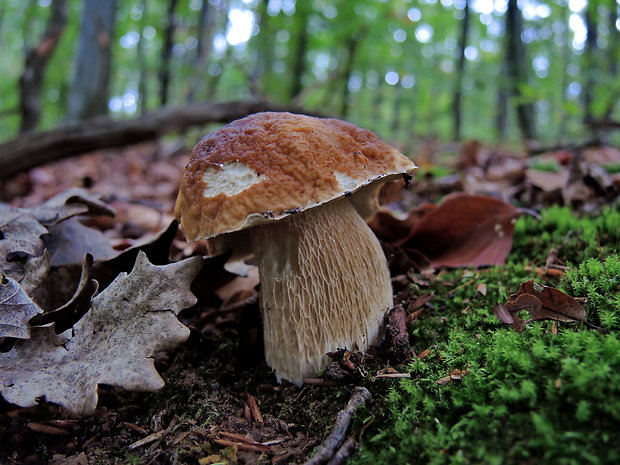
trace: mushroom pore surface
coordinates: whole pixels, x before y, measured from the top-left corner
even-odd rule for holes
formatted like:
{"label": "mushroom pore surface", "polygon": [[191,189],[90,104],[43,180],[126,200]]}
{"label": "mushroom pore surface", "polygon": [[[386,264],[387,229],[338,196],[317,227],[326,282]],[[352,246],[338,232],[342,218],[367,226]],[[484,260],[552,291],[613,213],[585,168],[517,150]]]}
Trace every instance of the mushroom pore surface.
{"label": "mushroom pore surface", "polygon": [[258,263],[261,285],[261,308],[263,319],[266,361],[274,370],[278,380],[286,379],[298,385],[307,377],[319,372],[326,364],[326,353],[342,348],[353,350],[364,350],[377,339],[386,310],[392,305],[392,290],[386,258],[376,237],[348,200],[343,198],[269,224],[256,226],[252,232],[252,247]]}

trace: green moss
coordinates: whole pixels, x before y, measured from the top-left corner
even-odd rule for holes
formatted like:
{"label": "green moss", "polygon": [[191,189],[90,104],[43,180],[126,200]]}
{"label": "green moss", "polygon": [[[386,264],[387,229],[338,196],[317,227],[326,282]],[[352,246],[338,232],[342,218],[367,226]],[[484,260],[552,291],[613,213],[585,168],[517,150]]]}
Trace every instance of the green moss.
{"label": "green moss", "polygon": [[[515,248],[506,265],[478,271],[456,270],[443,274],[433,287],[436,298],[410,328],[415,351],[430,349],[430,355],[423,359],[416,359],[401,369],[411,371],[412,379],[369,382],[376,399],[368,413],[374,420],[363,431],[362,446],[350,463],[361,464],[421,463],[428,464],[512,464],[535,463],[560,464],[611,464],[620,462],[620,443],[617,439],[617,428],[620,423],[620,339],[617,332],[620,325],[620,211],[609,207],[597,218],[578,218],[567,209],[554,207],[542,212],[542,221],[523,217],[515,227]],[[504,301],[525,280],[536,277],[533,265],[543,266],[551,248],[558,248],[558,256],[573,264],[561,282],[555,284],[573,296],[586,297],[587,322],[606,328],[609,332],[592,329],[584,324],[552,322],[531,322],[523,333],[517,333],[493,317],[491,309],[495,303]],[[461,381],[443,385],[436,382],[456,369],[468,371]],[[486,283],[486,296],[477,291],[477,285]]]}

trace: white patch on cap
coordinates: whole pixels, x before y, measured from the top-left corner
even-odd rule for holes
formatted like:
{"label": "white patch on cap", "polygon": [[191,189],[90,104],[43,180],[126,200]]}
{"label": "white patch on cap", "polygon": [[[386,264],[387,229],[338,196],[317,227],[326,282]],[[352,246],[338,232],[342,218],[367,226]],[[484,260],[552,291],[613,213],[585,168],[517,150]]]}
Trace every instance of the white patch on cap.
{"label": "white patch on cap", "polygon": [[258,173],[253,170],[243,163],[236,162],[224,165],[221,169],[210,169],[204,173],[203,179],[207,186],[203,193],[204,197],[214,197],[221,194],[228,196],[234,196],[248,189],[253,185],[262,181]]}
{"label": "white patch on cap", "polygon": [[360,181],[355,179],[344,173],[338,172],[334,172],[334,174],[341,190],[344,192],[349,192],[355,189],[361,184]]}

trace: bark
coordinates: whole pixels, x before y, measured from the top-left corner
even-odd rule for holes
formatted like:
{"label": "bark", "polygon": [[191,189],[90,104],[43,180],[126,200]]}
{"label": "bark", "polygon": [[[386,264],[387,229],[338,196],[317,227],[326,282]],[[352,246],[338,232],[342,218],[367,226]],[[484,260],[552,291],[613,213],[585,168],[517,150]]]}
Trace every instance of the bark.
{"label": "bark", "polygon": [[585,48],[585,61],[583,95],[584,123],[588,124],[594,120],[592,105],[593,101],[593,93],[596,87],[596,82],[595,75],[599,72],[598,65],[598,61],[597,57],[599,53],[598,44],[598,35],[597,22],[595,17],[596,13],[596,4],[589,2],[585,12],[585,21],[587,30],[587,34]]}
{"label": "bark", "polygon": [[[498,84],[497,100],[496,102],[497,108],[495,126],[497,137],[500,140],[504,140],[507,135],[508,98],[508,94],[502,78]],[[500,77],[503,78],[507,76],[506,66],[502,66],[502,69],[500,73]]]}
{"label": "bark", "polygon": [[351,36],[347,42],[347,60],[345,66],[343,88],[343,94],[340,114],[342,115],[342,118],[346,119],[349,113],[351,104],[350,97],[349,82],[353,73],[353,66],[357,52],[359,43],[361,42],[361,34],[355,34]]}
{"label": "bark", "polygon": [[523,137],[528,140],[535,140],[534,120],[534,108],[532,103],[522,101],[524,97],[520,87],[527,84],[527,72],[526,53],[524,44],[521,39],[523,30],[523,20],[522,15],[516,0],[509,0],[506,15],[507,47],[505,56],[509,78],[510,94],[515,101],[518,123]]}
{"label": "bark", "polygon": [[[615,0],[608,0],[608,27],[609,33],[607,57],[608,68],[608,72],[612,80],[617,82],[618,78],[618,61],[620,58],[620,32],[616,26],[616,22],[619,17],[618,6]],[[611,96],[603,118],[610,119],[618,100],[619,92],[618,86],[611,90]]]}
{"label": "bark", "polygon": [[186,99],[189,104],[196,100],[196,93],[197,89],[204,86],[204,77],[206,73],[206,67],[211,51],[211,46],[215,25],[213,8],[208,0],[204,0],[202,6],[198,27],[198,43],[193,63],[194,69]]}
{"label": "bark", "polygon": [[36,47],[29,49],[26,53],[24,69],[20,79],[20,103],[21,119],[20,132],[31,130],[37,126],[41,117],[41,93],[45,71],[49,60],[56,48],[67,22],[67,0],[54,0],[51,4],[51,11],[45,31]]}
{"label": "bark", "polygon": [[147,0],[142,0],[142,16],[140,22],[140,37],[137,46],[137,63],[139,71],[139,78],[138,87],[139,99],[140,113],[144,115],[147,111],[147,102],[148,100],[146,80],[147,82],[147,67],[144,48],[144,40],[143,33],[146,25],[147,9]]}
{"label": "bark", "polygon": [[457,71],[456,86],[453,98],[452,110],[453,112],[453,138],[457,141],[461,139],[462,127],[462,106],[463,82],[465,71],[465,67],[466,61],[465,52],[468,42],[470,23],[470,12],[469,1],[465,0],[464,16],[461,25],[461,32],[459,42],[459,55],[457,65]]}
{"label": "bark", "polygon": [[26,133],[22,136],[0,145],[0,179],[6,179],[36,166],[49,162],[99,149],[121,147],[137,143],[154,140],[164,134],[194,126],[204,125],[210,123],[225,123],[259,111],[280,111],[305,112],[303,109],[277,106],[269,103],[236,101],[221,103],[200,103],[175,107],[166,107],[134,119],[126,120],[116,120],[106,117],[97,117],[85,123],[73,123],[50,131]]}
{"label": "bark", "polygon": [[68,115],[70,120],[74,121],[102,115],[107,113],[111,64],[111,46],[114,34],[115,18],[117,7],[117,0],[85,0],[82,13],[81,25],[76,63],[73,75],[68,106]]}
{"label": "bark", "polygon": [[161,106],[165,106],[168,102],[169,98],[170,76],[171,75],[170,70],[173,46],[174,44],[174,32],[176,28],[174,16],[178,0],[169,0],[167,14],[167,24],[164,33],[164,44],[162,50],[161,60],[159,73],[160,89],[160,102]]}
{"label": "bark", "polygon": [[250,78],[254,93],[262,93],[269,92],[271,88],[270,82],[270,78],[273,65],[274,53],[274,34],[270,19],[268,12],[268,0],[261,0],[257,8],[256,21],[259,28],[259,34],[253,39],[256,49],[256,62]]}
{"label": "bark", "polygon": [[403,95],[403,90],[402,86],[399,81],[394,87],[394,104],[392,114],[392,118],[390,131],[394,139],[398,141],[398,137],[402,124],[402,117]]}
{"label": "bark", "polygon": [[306,69],[306,56],[308,44],[308,22],[310,14],[309,6],[310,2],[298,2],[295,4],[299,6],[299,10],[295,17],[299,19],[298,29],[292,74],[292,82],[289,96],[292,101],[301,92],[303,84],[302,80]]}

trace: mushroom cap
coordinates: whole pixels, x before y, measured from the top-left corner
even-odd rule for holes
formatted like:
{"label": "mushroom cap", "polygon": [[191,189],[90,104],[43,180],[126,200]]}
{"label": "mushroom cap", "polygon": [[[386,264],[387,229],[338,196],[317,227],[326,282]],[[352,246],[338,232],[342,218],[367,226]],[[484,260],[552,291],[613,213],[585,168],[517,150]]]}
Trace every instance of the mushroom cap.
{"label": "mushroom cap", "polygon": [[175,214],[188,240],[208,239],[221,234],[238,231],[279,219],[357,192],[351,200],[362,216],[369,216],[374,208],[374,193],[382,183],[412,173],[416,167],[414,163],[395,149],[380,140],[374,133],[344,121],[328,118],[320,118],[282,112],[262,112],[235,121],[204,137],[193,150],[190,160],[183,173],[179,194],[175,206]]}

